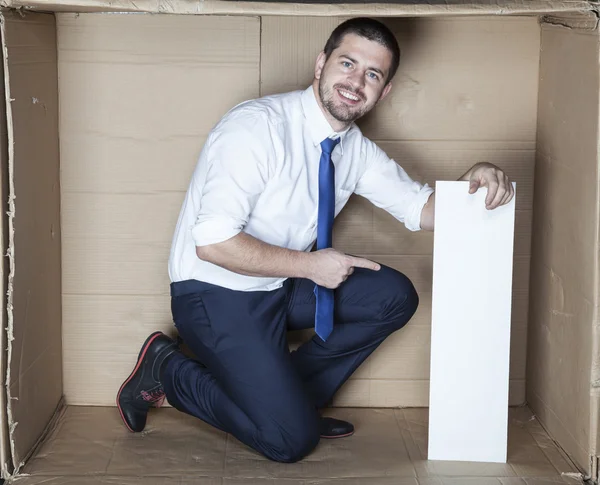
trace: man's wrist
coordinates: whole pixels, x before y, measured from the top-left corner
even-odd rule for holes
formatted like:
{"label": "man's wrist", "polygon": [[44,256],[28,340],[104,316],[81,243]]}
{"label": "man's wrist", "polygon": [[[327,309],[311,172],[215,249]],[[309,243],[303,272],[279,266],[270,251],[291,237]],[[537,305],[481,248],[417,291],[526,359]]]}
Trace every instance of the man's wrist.
{"label": "man's wrist", "polygon": [[314,253],[302,251],[298,253],[296,263],[297,277],[305,279],[312,279],[314,271],[313,269],[314,261]]}

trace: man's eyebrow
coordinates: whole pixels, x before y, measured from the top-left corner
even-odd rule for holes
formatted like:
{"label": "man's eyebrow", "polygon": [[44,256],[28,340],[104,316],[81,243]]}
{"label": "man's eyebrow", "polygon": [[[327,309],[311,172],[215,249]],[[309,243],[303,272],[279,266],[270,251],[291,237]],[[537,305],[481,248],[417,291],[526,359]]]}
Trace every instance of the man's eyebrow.
{"label": "man's eyebrow", "polygon": [[[384,75],[383,71],[378,68],[374,67],[370,67],[368,70],[374,71],[381,75],[383,78],[384,76]],[[343,54],[339,56],[342,58],[345,58],[352,62],[356,64],[358,62],[357,61],[349,56],[347,55]]]}
{"label": "man's eyebrow", "polygon": [[384,74],[380,69],[374,67],[370,67],[372,68],[369,68],[369,70],[374,71],[378,73],[379,73],[383,78]]}
{"label": "man's eyebrow", "polygon": [[347,55],[343,54],[339,57],[345,58],[352,62],[356,64],[357,62],[356,60]]}

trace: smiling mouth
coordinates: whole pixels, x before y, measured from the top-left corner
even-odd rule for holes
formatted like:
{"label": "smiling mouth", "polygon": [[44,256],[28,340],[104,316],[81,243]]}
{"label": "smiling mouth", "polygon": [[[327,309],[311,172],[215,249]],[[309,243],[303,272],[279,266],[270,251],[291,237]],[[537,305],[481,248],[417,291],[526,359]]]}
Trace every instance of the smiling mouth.
{"label": "smiling mouth", "polygon": [[360,98],[354,94],[347,91],[345,90],[339,89],[337,90],[341,97],[350,101],[355,102],[359,102]]}

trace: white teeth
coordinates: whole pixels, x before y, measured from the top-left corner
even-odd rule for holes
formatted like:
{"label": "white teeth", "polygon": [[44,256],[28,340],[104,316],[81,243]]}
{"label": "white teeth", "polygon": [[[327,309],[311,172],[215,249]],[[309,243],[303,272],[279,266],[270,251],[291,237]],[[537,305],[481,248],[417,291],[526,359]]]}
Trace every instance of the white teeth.
{"label": "white teeth", "polygon": [[344,97],[351,100],[358,101],[359,98],[356,96],[352,95],[349,93],[343,91],[339,91],[340,94]]}

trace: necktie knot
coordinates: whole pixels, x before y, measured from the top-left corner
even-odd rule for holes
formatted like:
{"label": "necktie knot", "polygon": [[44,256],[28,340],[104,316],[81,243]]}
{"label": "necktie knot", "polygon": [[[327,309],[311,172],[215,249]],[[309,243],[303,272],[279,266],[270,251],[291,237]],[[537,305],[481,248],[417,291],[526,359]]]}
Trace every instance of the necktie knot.
{"label": "necktie knot", "polygon": [[340,142],[340,138],[332,139],[328,137],[320,143],[323,152],[328,154],[331,155],[336,145]]}

